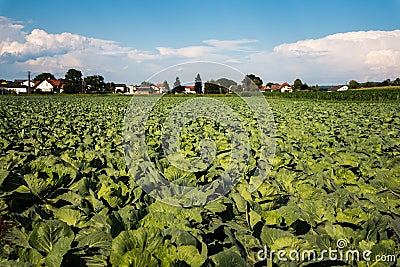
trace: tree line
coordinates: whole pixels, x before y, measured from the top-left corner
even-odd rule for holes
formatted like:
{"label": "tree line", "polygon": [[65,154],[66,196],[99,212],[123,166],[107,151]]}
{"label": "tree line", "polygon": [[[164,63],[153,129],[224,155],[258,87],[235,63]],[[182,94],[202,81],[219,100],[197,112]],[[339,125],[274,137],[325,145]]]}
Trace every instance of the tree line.
{"label": "tree line", "polygon": [[[84,77],[83,76],[81,71],[76,69],[69,69],[66,73],[63,80],[64,86],[64,93],[83,93],[87,91],[113,91],[115,86],[114,82],[105,82],[103,76],[99,75],[92,75]],[[41,73],[34,78],[33,81],[42,81],[47,79],[56,80],[55,76],[50,73]]]}
{"label": "tree line", "polygon": [[[262,88],[263,84],[263,80],[258,76],[254,74],[247,74],[240,85],[234,81],[226,78],[222,78],[215,80],[211,80],[204,83],[204,91],[200,74],[196,75],[194,89],[197,94],[205,93],[208,94],[224,94],[230,91],[242,90],[249,91],[256,91]],[[105,82],[103,76],[99,75],[91,75],[83,78],[82,71],[74,69],[68,69],[63,80],[65,93],[82,93],[88,91],[98,92],[103,91],[113,91],[115,86],[114,82]],[[381,82],[367,82],[361,83],[355,80],[350,80],[348,84],[349,89],[357,89],[362,87],[366,88],[373,87],[400,86],[400,77],[393,80],[387,79]],[[306,83],[302,83],[302,79],[298,78],[293,81],[293,91],[318,90],[318,85],[310,86]],[[166,80],[164,81],[164,85],[170,93],[181,93],[185,91],[185,86],[182,86],[178,76],[174,83],[173,89],[169,90],[169,86]],[[41,73],[32,80],[37,81],[41,81],[47,79],[55,80],[56,79],[52,73]],[[269,88],[276,83],[268,82],[264,85]],[[146,81],[141,84],[145,86]]]}

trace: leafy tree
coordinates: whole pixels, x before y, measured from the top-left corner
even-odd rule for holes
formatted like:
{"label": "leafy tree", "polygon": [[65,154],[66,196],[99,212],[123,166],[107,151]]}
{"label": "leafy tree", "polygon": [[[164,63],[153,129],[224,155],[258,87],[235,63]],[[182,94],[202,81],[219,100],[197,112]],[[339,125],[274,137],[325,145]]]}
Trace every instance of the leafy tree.
{"label": "leafy tree", "polygon": [[302,85],[303,85],[302,81],[298,78],[294,81],[293,86],[294,91],[302,90],[301,89]]}
{"label": "leafy tree", "polygon": [[100,75],[95,75],[91,76],[88,76],[84,78],[84,81],[88,90],[93,91],[103,91],[105,88],[104,78]]}
{"label": "leafy tree", "polygon": [[396,78],[392,83],[392,85],[399,86],[400,86],[400,78]]}
{"label": "leafy tree", "polygon": [[115,90],[115,86],[114,82],[109,82],[105,84],[105,90],[108,91],[113,91]]}
{"label": "leafy tree", "polygon": [[222,93],[221,87],[216,81],[212,80],[204,83],[204,93],[207,94],[218,94]]}
{"label": "leafy tree", "polygon": [[244,79],[242,82],[246,91],[254,91],[259,90],[262,86],[263,82],[261,78],[253,74],[248,74]]}
{"label": "leafy tree", "polygon": [[170,87],[167,81],[166,80],[163,82],[163,86],[164,86],[166,91],[169,92],[170,91]]}
{"label": "leafy tree", "polygon": [[275,83],[271,82],[267,82],[269,83],[266,83],[266,87],[270,87]]}
{"label": "leafy tree", "polygon": [[307,83],[305,83],[301,85],[300,90],[308,90],[309,89],[309,85],[308,87]]}
{"label": "leafy tree", "polygon": [[147,81],[144,81],[140,84],[143,86],[152,86],[153,84],[152,83]]}
{"label": "leafy tree", "polygon": [[181,85],[181,83],[179,77],[176,77],[176,81],[174,83],[174,88],[180,87]]}
{"label": "leafy tree", "polygon": [[229,89],[230,86],[232,86],[236,87],[237,85],[238,84],[234,81],[226,78],[221,78],[215,81],[223,87]]}
{"label": "leafy tree", "polygon": [[202,81],[200,77],[200,76],[199,72],[195,78],[195,91],[197,94],[201,94],[202,92]]}
{"label": "leafy tree", "polygon": [[50,73],[42,73],[38,75],[32,80],[36,82],[37,81],[42,81],[48,79],[54,80],[56,79],[54,75]]}
{"label": "leafy tree", "polygon": [[384,80],[381,84],[381,86],[390,86],[391,82],[390,79],[388,79]]}
{"label": "leafy tree", "polygon": [[174,83],[174,87],[172,91],[174,93],[182,93],[184,90],[184,86],[182,86],[179,78],[180,77],[176,77],[176,81]]}
{"label": "leafy tree", "polygon": [[66,93],[78,93],[82,91],[82,72],[79,70],[73,69],[69,69],[66,74],[65,77],[65,86],[64,88]]}
{"label": "leafy tree", "polygon": [[359,83],[357,81],[353,80],[352,79],[349,83],[349,89],[357,89],[361,87]]}

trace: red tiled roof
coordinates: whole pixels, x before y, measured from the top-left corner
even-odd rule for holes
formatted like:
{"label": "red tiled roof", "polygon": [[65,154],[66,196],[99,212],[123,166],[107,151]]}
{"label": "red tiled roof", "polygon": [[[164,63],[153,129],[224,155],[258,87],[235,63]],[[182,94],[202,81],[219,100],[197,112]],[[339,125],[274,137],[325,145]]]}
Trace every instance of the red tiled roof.
{"label": "red tiled roof", "polygon": [[61,86],[61,80],[47,80],[54,86],[52,87],[57,87]]}
{"label": "red tiled roof", "polygon": [[272,85],[271,86],[271,90],[276,90],[281,88],[281,85],[279,84],[274,84]]}
{"label": "red tiled roof", "polygon": [[[62,85],[62,81],[61,79],[55,80],[47,79],[46,81],[50,83],[53,87],[60,87]],[[44,81],[46,80],[41,80],[43,81],[36,81],[34,84],[34,88],[35,88]]]}
{"label": "red tiled roof", "polygon": [[284,82],[281,86],[281,88],[285,86],[289,86],[290,88],[290,84],[286,82]]}
{"label": "red tiled roof", "polygon": [[185,88],[187,88],[191,90],[195,90],[195,86],[185,86]]}

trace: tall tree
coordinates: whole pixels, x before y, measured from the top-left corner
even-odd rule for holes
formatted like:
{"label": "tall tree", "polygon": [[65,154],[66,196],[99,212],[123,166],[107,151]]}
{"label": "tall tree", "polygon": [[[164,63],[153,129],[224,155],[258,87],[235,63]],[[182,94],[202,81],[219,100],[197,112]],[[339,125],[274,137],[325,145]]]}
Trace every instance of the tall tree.
{"label": "tall tree", "polygon": [[382,81],[381,86],[390,86],[391,82],[390,79],[385,79],[387,80]]}
{"label": "tall tree", "polygon": [[349,89],[357,89],[361,87],[359,83],[357,81],[353,80],[352,79],[349,83]]}
{"label": "tall tree", "polygon": [[255,91],[259,90],[262,86],[263,82],[261,78],[253,74],[248,74],[244,79],[242,82],[246,91]]}
{"label": "tall tree", "polygon": [[170,91],[170,87],[166,79],[163,83],[164,89],[165,87],[166,92],[169,92]]}
{"label": "tall tree", "polygon": [[228,89],[232,86],[237,86],[237,83],[235,81],[225,78],[218,78],[220,79],[216,80],[217,83],[224,88]]}
{"label": "tall tree", "polygon": [[174,83],[174,87],[172,91],[172,92],[177,93],[181,93],[185,90],[184,87],[183,85],[182,87],[179,77],[176,77],[176,79]]}
{"label": "tall tree", "polygon": [[207,94],[220,94],[221,92],[221,86],[216,83],[216,81],[212,80],[204,83],[204,93]]}
{"label": "tall tree", "polygon": [[38,75],[32,80],[36,82],[37,81],[42,81],[48,79],[54,80],[56,79],[54,75],[50,73],[42,73]]}
{"label": "tall tree", "polygon": [[105,90],[108,91],[113,91],[115,90],[115,86],[114,82],[107,82],[105,85]]}
{"label": "tall tree", "polygon": [[294,90],[296,91],[301,90],[303,84],[301,80],[298,78],[294,81],[293,86]]}
{"label": "tall tree", "polygon": [[195,90],[196,94],[201,94],[202,92],[202,81],[200,77],[200,76],[199,72],[195,78]]}
{"label": "tall tree", "polygon": [[180,87],[181,85],[181,83],[179,77],[176,77],[176,79],[174,83],[174,88]]}
{"label": "tall tree", "polygon": [[308,87],[307,83],[303,83],[305,84],[302,84],[300,90],[308,90],[309,89],[309,85]]}
{"label": "tall tree", "polygon": [[64,88],[66,93],[78,93],[82,92],[82,72],[79,70],[73,69],[69,69],[65,75],[65,88]]}
{"label": "tall tree", "polygon": [[103,91],[105,88],[104,78],[100,75],[91,75],[93,76],[88,76],[84,78],[84,81],[86,85],[86,88],[90,91]]}

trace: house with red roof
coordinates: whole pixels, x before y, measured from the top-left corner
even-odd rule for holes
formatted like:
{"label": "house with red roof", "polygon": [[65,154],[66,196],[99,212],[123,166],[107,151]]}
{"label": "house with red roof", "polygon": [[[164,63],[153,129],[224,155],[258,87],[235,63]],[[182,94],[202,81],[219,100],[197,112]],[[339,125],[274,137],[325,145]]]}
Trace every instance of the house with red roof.
{"label": "house with red roof", "polygon": [[293,88],[292,87],[289,83],[285,82],[282,84],[281,84],[280,88],[279,88],[281,92],[293,92]]}
{"label": "house with red roof", "polygon": [[186,94],[196,94],[195,87],[196,86],[184,86],[185,91],[183,92]]}
{"label": "house with red roof", "polygon": [[62,92],[63,90],[63,83],[61,79],[55,80],[48,79],[44,80],[36,82],[34,86],[35,92],[40,92],[49,93]]}

